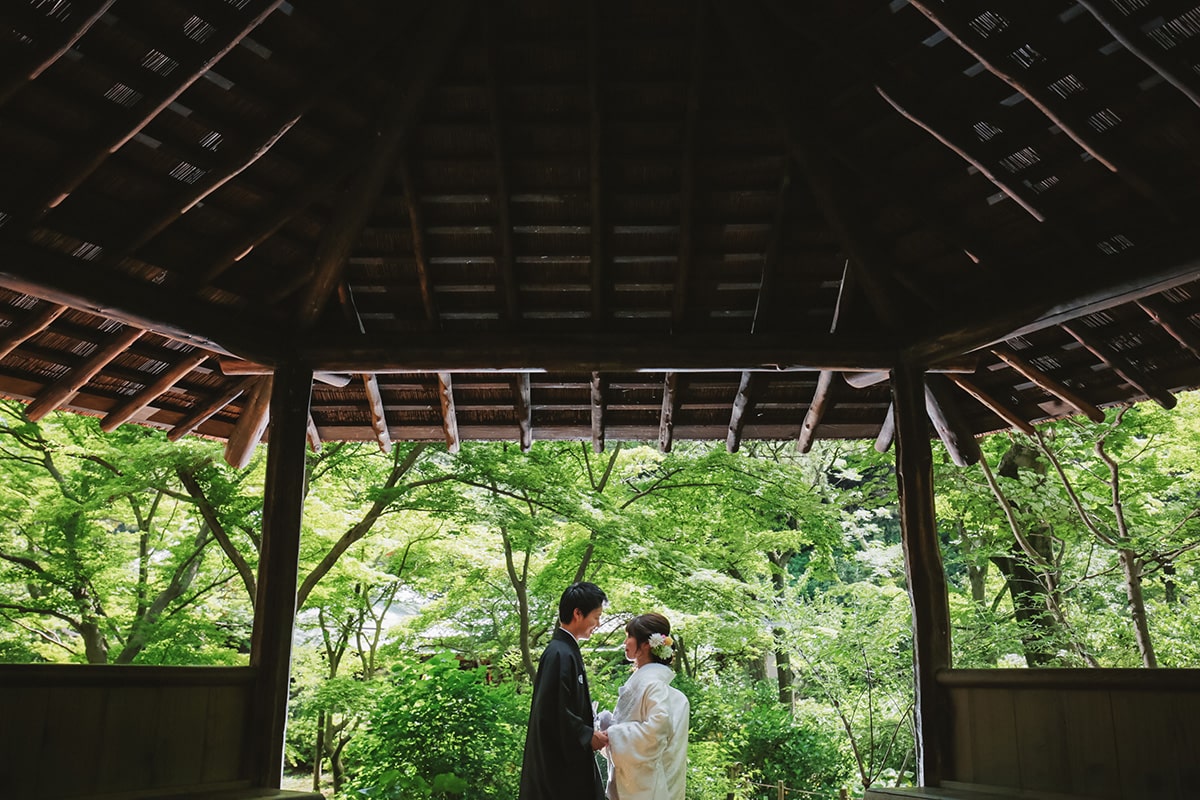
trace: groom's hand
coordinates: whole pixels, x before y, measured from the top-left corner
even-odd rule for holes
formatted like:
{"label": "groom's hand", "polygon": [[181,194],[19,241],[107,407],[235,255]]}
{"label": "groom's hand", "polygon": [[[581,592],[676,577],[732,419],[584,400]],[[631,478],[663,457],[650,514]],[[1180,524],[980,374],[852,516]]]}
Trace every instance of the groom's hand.
{"label": "groom's hand", "polygon": [[594,731],[591,741],[591,746],[593,751],[597,751],[602,749],[608,745],[609,741],[608,734],[603,731]]}

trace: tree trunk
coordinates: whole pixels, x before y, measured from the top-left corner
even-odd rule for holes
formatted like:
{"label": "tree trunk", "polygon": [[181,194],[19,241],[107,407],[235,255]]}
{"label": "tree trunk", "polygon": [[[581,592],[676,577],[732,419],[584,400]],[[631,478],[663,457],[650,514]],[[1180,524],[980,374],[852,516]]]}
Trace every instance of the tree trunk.
{"label": "tree trunk", "polygon": [[1140,561],[1132,550],[1123,547],[1119,552],[1120,561],[1124,575],[1131,616],[1134,624],[1135,636],[1143,665],[1148,668],[1157,668],[1157,662],[1148,626],[1142,583],[1143,582]]}
{"label": "tree trunk", "polygon": [[[777,679],[780,703],[792,707],[794,700],[794,674],[791,668],[790,655],[785,645],[786,631],[781,627],[776,627],[773,631],[777,672]],[[768,554],[773,567],[772,572],[772,584],[777,599],[782,603],[785,599],[786,583],[786,570],[793,554],[785,552],[773,552]]]}
{"label": "tree trunk", "polygon": [[313,791],[320,791],[320,787],[322,772],[322,763],[324,755],[324,738],[325,722],[326,716],[324,711],[320,711],[318,715],[313,753],[312,778],[312,787]]}

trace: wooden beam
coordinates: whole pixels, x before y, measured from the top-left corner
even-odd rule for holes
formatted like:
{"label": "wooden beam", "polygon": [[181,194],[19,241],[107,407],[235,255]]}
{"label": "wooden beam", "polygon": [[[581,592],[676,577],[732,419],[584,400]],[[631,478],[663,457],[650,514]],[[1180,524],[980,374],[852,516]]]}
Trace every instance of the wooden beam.
{"label": "wooden beam", "polygon": [[522,452],[528,452],[532,444],[532,414],[531,391],[531,381],[529,372],[522,372],[513,377],[515,404],[514,411],[520,434],[520,445]]}
{"label": "wooden beam", "polygon": [[1200,331],[1166,299],[1160,296],[1148,296],[1137,301],[1140,308],[1183,347],[1200,360]]}
{"label": "wooden beam", "polygon": [[404,144],[405,137],[415,123],[420,107],[436,77],[441,73],[453,50],[452,44],[465,25],[467,4],[461,0],[447,0],[436,5],[416,34],[390,98],[384,105],[386,111],[380,124],[378,136],[362,170],[337,207],[337,213],[326,228],[314,259],[313,275],[298,303],[297,321],[302,329],[314,325],[341,280],[347,259],[372,209],[388,180]]}
{"label": "wooden beam", "polygon": [[1035,367],[1006,346],[992,347],[992,353],[1047,393],[1072,406],[1095,422],[1104,422],[1104,412],[1076,392]]}
{"label": "wooden beam", "polygon": [[604,387],[600,372],[593,371],[591,375],[590,388],[590,396],[593,452],[602,453],[605,446],[605,433],[604,422],[605,410]]}
{"label": "wooden beam", "polygon": [[57,380],[40,393],[26,409],[26,417],[33,421],[39,420],[48,413],[56,409],[71,397],[115,358],[127,349],[146,332],[140,328],[126,327],[114,337],[105,342],[79,366]]}
{"label": "wooden beam", "polygon": [[960,467],[967,467],[979,462],[981,455],[979,445],[973,433],[965,423],[947,381],[943,376],[926,374],[925,379],[925,402],[927,415],[955,464]]}
{"label": "wooden beam", "polygon": [[184,376],[189,374],[212,355],[206,351],[196,350],[186,356],[162,373],[141,391],[107,414],[100,422],[101,429],[106,432],[110,432],[126,422],[172,387]]}
{"label": "wooden beam", "polygon": [[[230,376],[249,375],[258,376],[274,374],[274,367],[242,359],[226,358],[217,359],[218,367],[223,375]],[[351,381],[351,375],[343,373],[321,372],[315,372],[313,380],[332,386],[341,388],[347,386]]]}
{"label": "wooden beam", "polygon": [[246,23],[227,37],[215,37],[201,46],[205,54],[182,79],[168,90],[155,96],[148,95],[139,105],[140,112],[131,126],[109,133],[93,148],[86,150],[70,161],[66,170],[48,183],[49,191],[36,197],[36,205],[32,210],[36,220],[57,206],[115,152],[135,137],[165,109],[208,72],[282,4],[283,0],[250,0],[244,14]]}
{"label": "wooden beam", "polygon": [[363,384],[368,408],[371,419],[371,425],[381,451],[385,453],[390,452],[393,443],[390,436],[385,407],[380,390],[377,377],[374,373],[365,373],[361,376]]}
{"label": "wooden beam", "polygon": [[[783,248],[783,244],[793,183],[792,169],[793,161],[789,159],[785,161],[777,197],[776,206],[764,255],[761,275],[751,327],[751,333],[769,332],[771,325],[771,299],[775,290],[776,277]],[[843,272],[838,301],[839,305],[844,295],[849,267],[848,261]],[[837,313],[835,308],[835,327]]]}
{"label": "wooden beam", "polygon": [[61,304],[46,302],[41,302],[39,310],[22,321],[14,324],[4,330],[0,336],[0,359],[5,358],[19,346],[50,326],[54,321],[66,311],[67,307]]}
{"label": "wooden beam", "polygon": [[452,375],[442,371],[438,376],[438,390],[442,413],[444,434],[448,453],[453,454],[460,451],[460,439],[454,397]]}
{"label": "wooden beam", "polygon": [[266,363],[274,362],[276,352],[282,351],[284,340],[281,333],[272,329],[270,317],[253,322],[240,312],[199,302],[193,296],[166,285],[158,285],[115,271],[99,271],[88,261],[16,241],[0,241],[0,286],[56,304],[78,309],[134,327],[152,330],[161,335],[216,353],[239,356]]}
{"label": "wooden beam", "polygon": [[942,4],[935,10],[930,0],[909,0],[910,4],[932,22],[946,35],[987,70],[1027,99],[1053,124],[1100,164],[1115,174],[1134,190],[1153,202],[1164,212],[1174,218],[1173,207],[1128,163],[1100,147],[1081,133],[1066,119],[1051,108],[1057,98],[1041,83],[1023,81],[1001,66],[997,60],[990,59],[978,48],[972,46],[968,40],[973,37],[967,20],[958,17],[951,5]]}
{"label": "wooden beam", "polygon": [[198,407],[168,432],[167,437],[170,441],[176,441],[192,431],[228,405],[235,399],[247,391],[251,390],[257,383],[257,377],[248,377],[230,384],[219,394],[215,396],[207,403]]}
{"label": "wooden beam", "polygon": [[[980,360],[978,354],[969,354],[950,360],[943,361],[927,369],[927,372],[942,374],[971,374],[977,371]],[[890,379],[890,372],[884,371],[847,373],[844,377],[846,383],[855,388],[865,388],[882,383]]]}
{"label": "wooden beam", "polygon": [[733,401],[726,442],[727,452],[732,453],[737,452],[740,446],[741,439],[747,413],[753,407],[755,387],[754,373],[745,370],[741,376],[739,387]]}
{"label": "wooden beam", "polygon": [[1175,395],[1155,381],[1123,355],[1095,336],[1083,323],[1068,323],[1060,327],[1123,379],[1165,409],[1174,408],[1177,402]]}
{"label": "wooden beam", "polygon": [[927,364],[932,364],[1013,338],[1035,332],[1200,280],[1200,262],[1189,252],[1190,242],[1181,247],[1146,246],[1138,257],[1118,258],[1099,256],[1068,270],[1046,268],[1042,270],[1037,292],[1030,292],[1023,281],[1008,281],[1009,286],[980,286],[968,292],[973,297],[988,296],[993,313],[983,316],[976,307],[948,319],[939,332],[916,339],[904,348],[905,357]]}
{"label": "wooden beam", "polygon": [[249,735],[251,776],[253,786],[277,789],[281,783],[290,677],[291,653],[296,612],[300,538],[305,490],[305,445],[311,398],[312,374],[306,368],[286,363],[277,372],[270,398],[271,429],[265,480],[262,531],[250,663],[257,675]]}
{"label": "wooden beam", "polygon": [[832,405],[832,397],[831,388],[836,373],[828,370],[822,370],[819,374],[816,386],[795,445],[796,451],[800,453],[809,453],[815,438],[815,432],[828,406]]}
{"label": "wooden beam", "polygon": [[310,449],[314,452],[319,452],[322,446],[322,442],[319,430],[310,412],[307,419],[306,432],[306,439]]}
{"label": "wooden beam", "polygon": [[1037,221],[1044,222],[1046,218],[1042,211],[1037,208],[1018,191],[1003,180],[982,161],[972,156],[965,145],[955,140],[948,135],[935,129],[932,125],[906,109],[898,100],[894,99],[888,91],[877,85],[876,90],[882,99],[904,118],[921,129],[972,167]]}
{"label": "wooden beam", "polygon": [[64,36],[57,40],[44,42],[35,45],[31,54],[33,63],[26,67],[13,70],[10,76],[0,83],[0,108],[21,89],[52,66],[75,45],[112,6],[116,0],[104,0],[97,2],[78,3],[82,8],[72,9],[73,24],[64,26]]}
{"label": "wooden beam", "polygon": [[680,336],[559,334],[552,337],[498,333],[482,338],[475,334],[375,334],[367,336],[337,332],[323,333],[297,342],[296,355],[323,372],[450,372],[550,370],[616,372],[629,371],[757,371],[774,372],[831,370],[842,371],[877,371],[895,354],[885,346],[840,335],[795,337],[790,335],[694,334]]}
{"label": "wooden beam", "polygon": [[588,41],[589,157],[591,219],[590,223],[591,241],[590,261],[591,273],[592,321],[594,329],[603,329],[608,311],[607,305],[608,255],[606,244],[606,219],[604,203],[604,168],[602,144],[603,119],[601,102],[600,25],[599,9],[602,0],[591,0],[587,3],[588,15]]}
{"label": "wooden beam", "polygon": [[511,218],[511,191],[509,186],[510,158],[504,131],[503,104],[501,86],[502,64],[497,29],[502,23],[503,15],[498,12],[496,4],[486,3],[482,5],[486,31],[488,67],[486,75],[490,121],[494,146],[493,150],[497,181],[494,199],[497,219],[497,235],[500,247],[497,263],[499,287],[503,300],[506,318],[510,326],[516,326],[520,321],[520,315]]}
{"label": "wooden beam", "polygon": [[937,672],[952,665],[948,592],[937,532],[932,470],[932,456],[926,411],[924,375],[910,365],[899,364],[892,377],[893,402],[896,424],[896,462],[902,542],[907,586],[912,610],[915,678],[915,733],[917,756],[917,784],[938,786],[944,778],[950,751],[949,702],[936,681]]}
{"label": "wooden beam", "polygon": [[1177,74],[1149,51],[1137,44],[1132,37],[1127,34],[1119,23],[1114,21],[1095,0],[1077,0],[1078,4],[1090,13],[1123,47],[1140,60],[1200,109],[1200,95],[1190,84],[1188,78]]}
{"label": "wooden beam", "polygon": [[432,328],[437,326],[438,316],[433,293],[431,274],[426,248],[425,227],[418,188],[408,158],[402,154],[398,160],[398,168],[403,185],[409,217],[412,242],[412,252],[417,272],[418,282],[427,325]]}
{"label": "wooden beam", "polygon": [[895,437],[895,417],[894,404],[889,404],[884,420],[874,442],[874,446],[877,451],[881,453],[887,452],[891,447]]}
{"label": "wooden beam", "polygon": [[695,27],[693,33],[689,84],[684,116],[681,167],[679,250],[676,278],[672,300],[672,330],[677,332],[683,329],[688,311],[695,254],[694,216],[695,212],[696,145],[700,98],[705,57],[705,38],[708,6],[706,2],[695,3]]}
{"label": "wooden beam", "polygon": [[667,372],[664,377],[662,406],[660,418],[659,435],[659,451],[665,453],[670,453],[673,444],[674,420],[679,402],[678,392],[679,388],[679,378],[676,372]]}
{"label": "wooden beam", "polygon": [[248,393],[237,420],[226,443],[225,452],[226,461],[236,469],[242,469],[248,464],[270,421],[270,402],[274,375],[257,379],[254,386]]}
{"label": "wooden beam", "polygon": [[1031,437],[1035,435],[1035,428],[1031,423],[1020,416],[1006,404],[981,388],[964,375],[949,373],[946,378],[977,400],[1001,419],[1008,423],[1015,431],[1023,433]]}

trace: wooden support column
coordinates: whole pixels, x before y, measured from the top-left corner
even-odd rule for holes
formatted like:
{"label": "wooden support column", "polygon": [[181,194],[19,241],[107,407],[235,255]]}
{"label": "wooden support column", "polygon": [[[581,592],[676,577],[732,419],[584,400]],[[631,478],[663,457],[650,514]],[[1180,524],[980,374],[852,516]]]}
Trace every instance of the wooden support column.
{"label": "wooden support column", "polygon": [[926,413],[924,376],[922,370],[911,364],[902,362],[894,369],[891,382],[896,436],[896,456],[902,538],[907,586],[913,614],[915,693],[915,720],[918,785],[938,785],[945,774],[950,732],[947,702],[935,679],[937,672],[951,666],[948,594],[936,528],[929,425]]}
{"label": "wooden support column", "polygon": [[305,454],[313,374],[309,367],[291,363],[280,366],[275,373],[272,391],[262,537],[250,664],[256,671],[256,688],[250,740],[254,749],[252,779],[255,787],[279,788],[281,783],[294,618],[296,611],[298,559],[305,476]]}

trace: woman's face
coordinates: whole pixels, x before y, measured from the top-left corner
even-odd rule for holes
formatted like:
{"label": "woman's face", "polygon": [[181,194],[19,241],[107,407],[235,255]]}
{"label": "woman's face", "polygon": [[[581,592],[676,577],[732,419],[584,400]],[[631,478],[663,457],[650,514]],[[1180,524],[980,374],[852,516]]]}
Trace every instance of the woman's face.
{"label": "woman's face", "polygon": [[[625,657],[629,661],[639,664],[644,660],[648,653],[649,643],[645,642],[639,644],[637,640],[632,634],[628,634],[625,640]],[[639,656],[644,657],[639,661]]]}

